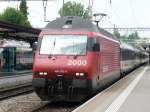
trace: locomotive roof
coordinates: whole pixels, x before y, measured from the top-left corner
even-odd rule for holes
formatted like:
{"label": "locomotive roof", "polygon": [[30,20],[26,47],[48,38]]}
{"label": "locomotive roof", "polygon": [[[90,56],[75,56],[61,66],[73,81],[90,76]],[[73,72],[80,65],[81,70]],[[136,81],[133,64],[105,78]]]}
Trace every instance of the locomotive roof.
{"label": "locomotive roof", "polygon": [[46,28],[45,29],[45,30],[52,31],[63,31],[61,32],[66,31],[81,31],[79,32],[83,31],[87,32],[91,31],[89,32],[95,32],[100,33],[106,36],[114,39],[117,40],[117,38],[116,38],[110,33],[101,28],[97,27],[96,25],[92,23],[92,21],[88,19],[84,19],[80,17],[76,16],[65,16],[60,18],[59,18],[47,24]]}
{"label": "locomotive roof", "polygon": [[93,24],[90,20],[86,19],[82,19],[81,17],[73,16],[66,16],[59,18],[47,24],[46,29],[51,30],[55,30],[64,31],[68,30],[75,31],[73,30],[78,31],[91,31],[98,32],[98,30],[96,26],[94,25]]}

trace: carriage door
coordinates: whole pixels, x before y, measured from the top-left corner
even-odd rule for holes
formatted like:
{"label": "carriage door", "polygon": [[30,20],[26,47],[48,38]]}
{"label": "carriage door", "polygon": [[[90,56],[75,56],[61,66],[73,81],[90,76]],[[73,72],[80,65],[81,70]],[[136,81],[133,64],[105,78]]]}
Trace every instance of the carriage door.
{"label": "carriage door", "polygon": [[6,72],[10,72],[14,71],[15,65],[15,56],[16,48],[12,47],[4,47],[2,52],[3,56],[3,71]]}

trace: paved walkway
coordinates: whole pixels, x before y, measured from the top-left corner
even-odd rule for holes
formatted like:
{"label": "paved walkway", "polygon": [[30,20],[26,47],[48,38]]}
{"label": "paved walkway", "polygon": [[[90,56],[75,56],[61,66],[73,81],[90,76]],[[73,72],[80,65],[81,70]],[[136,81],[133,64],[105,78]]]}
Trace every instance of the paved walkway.
{"label": "paved walkway", "polygon": [[17,75],[22,75],[30,73],[32,73],[32,70],[22,70],[18,71],[8,72],[0,72],[0,77],[10,76]]}
{"label": "paved walkway", "polygon": [[119,110],[119,112],[150,112],[150,67],[148,67],[143,75],[136,86],[127,98]]}
{"label": "paved walkway", "polygon": [[150,112],[150,66],[144,66],[142,67],[141,67],[129,74],[125,77],[114,84],[105,90],[101,92],[97,95],[88,101],[86,102],[78,108],[73,111],[74,112]]}
{"label": "paved walkway", "polygon": [[28,74],[21,75],[17,74],[12,76],[2,77],[0,77],[0,90],[2,88],[6,88],[18,85],[26,83],[30,82],[29,83],[33,82],[32,81],[32,73],[26,73]]}

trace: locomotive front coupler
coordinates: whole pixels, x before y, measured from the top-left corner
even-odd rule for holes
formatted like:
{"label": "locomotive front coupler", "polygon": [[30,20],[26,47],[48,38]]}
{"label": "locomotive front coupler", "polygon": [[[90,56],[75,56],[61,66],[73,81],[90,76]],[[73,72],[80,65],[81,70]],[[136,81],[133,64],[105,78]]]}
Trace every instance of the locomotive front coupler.
{"label": "locomotive front coupler", "polygon": [[50,94],[54,93],[54,86],[52,85],[48,85],[48,93],[52,93]]}
{"label": "locomotive front coupler", "polygon": [[71,97],[74,91],[74,87],[71,85],[69,86],[68,87],[68,93]]}

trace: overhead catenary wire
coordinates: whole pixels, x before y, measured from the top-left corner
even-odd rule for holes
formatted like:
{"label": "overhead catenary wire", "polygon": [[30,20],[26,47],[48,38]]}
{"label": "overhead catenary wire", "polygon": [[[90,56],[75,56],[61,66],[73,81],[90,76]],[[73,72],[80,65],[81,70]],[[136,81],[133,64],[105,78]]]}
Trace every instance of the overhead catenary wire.
{"label": "overhead catenary wire", "polygon": [[44,22],[47,22],[46,15],[47,4],[48,0],[42,0],[43,4],[44,13],[43,17],[44,15]]}
{"label": "overhead catenary wire", "polygon": [[85,6],[86,4],[89,8],[90,6],[93,13],[93,11],[97,12],[99,11],[96,11],[94,7],[93,8],[94,2],[94,0],[89,0],[88,4],[87,1],[83,0],[81,1],[85,3]]}
{"label": "overhead catenary wire", "polygon": [[131,10],[130,12],[132,13],[133,18],[131,19],[135,19],[133,21],[134,25],[135,23],[138,24],[139,27],[139,24],[137,20],[135,15],[135,11],[133,5],[133,0],[129,0],[129,2]]}
{"label": "overhead catenary wire", "polygon": [[[112,0],[110,0],[108,1],[110,2],[106,1],[108,5],[109,2],[109,7],[110,7],[113,14],[118,21],[122,21],[121,17],[120,16],[116,10],[114,9]],[[116,23],[111,23],[113,26],[115,24],[116,26]],[[109,22],[110,24],[110,21]]]}
{"label": "overhead catenary wire", "polygon": [[[30,11],[31,10],[38,14],[38,16],[41,15],[45,16],[44,17],[44,22],[48,22],[47,21],[46,15],[47,17],[46,13],[47,9],[46,9],[48,5],[48,1],[51,1],[49,0],[35,0],[35,1],[39,1],[43,2],[43,6],[44,10],[43,8],[44,12],[42,14],[41,12],[31,9],[30,7]],[[98,11],[93,7],[94,3],[94,0],[90,0],[86,1],[87,0],[82,0],[83,3],[89,7],[90,5],[92,12],[93,15],[93,12],[100,12]],[[8,1],[13,1],[17,2],[21,0],[10,0]],[[32,1],[34,0],[26,0],[28,1]],[[64,0],[63,0],[63,4],[64,2]],[[6,0],[6,1],[7,1],[8,0]],[[67,1],[68,0],[66,0],[66,1]]]}

